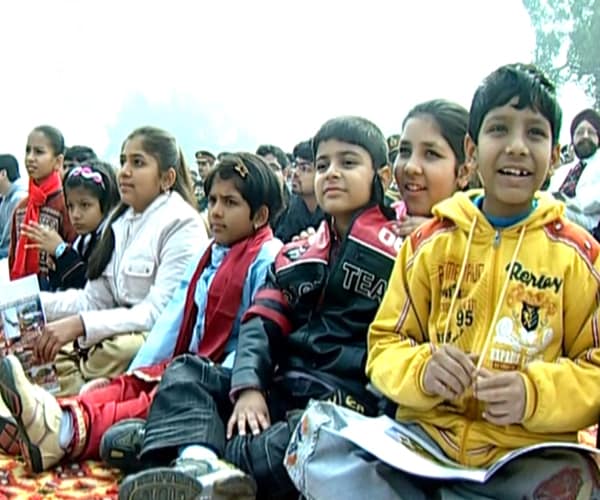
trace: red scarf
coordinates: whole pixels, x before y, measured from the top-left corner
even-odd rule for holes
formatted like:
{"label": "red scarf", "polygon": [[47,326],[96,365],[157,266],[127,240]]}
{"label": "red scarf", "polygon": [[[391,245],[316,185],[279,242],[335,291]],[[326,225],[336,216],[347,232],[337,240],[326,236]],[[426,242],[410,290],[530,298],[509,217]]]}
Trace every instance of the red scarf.
{"label": "red scarf", "polygon": [[[37,184],[30,178],[29,181],[28,196],[24,222],[28,224],[35,222],[39,222],[40,210],[46,203],[48,198],[52,195],[61,191],[62,187],[60,176],[57,172],[54,172]],[[21,232],[16,246],[14,263],[10,273],[11,280],[17,279],[32,274],[37,274],[39,271],[39,250],[25,247],[29,244],[28,238]]]}
{"label": "red scarf", "polygon": [[[198,354],[209,358],[215,361],[220,361],[222,357],[234,323],[239,311],[243,289],[249,267],[254,261],[265,242],[273,239],[273,234],[269,226],[264,226],[253,235],[233,245],[222,261],[209,287],[205,314],[204,333],[198,348]],[[210,264],[212,244],[203,255],[190,281],[187,292],[183,318],[175,347],[174,357],[188,351],[197,319],[198,311],[194,298],[198,280],[204,269]]]}

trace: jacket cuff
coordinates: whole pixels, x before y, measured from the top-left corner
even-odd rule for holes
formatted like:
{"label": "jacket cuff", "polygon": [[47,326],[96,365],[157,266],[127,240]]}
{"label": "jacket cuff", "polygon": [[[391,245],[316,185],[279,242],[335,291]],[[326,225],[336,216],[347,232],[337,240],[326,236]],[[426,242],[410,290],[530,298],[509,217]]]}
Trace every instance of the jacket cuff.
{"label": "jacket cuff", "polygon": [[425,372],[429,362],[431,361],[431,358],[436,349],[435,345],[430,345],[430,351],[429,355],[422,357],[421,364],[417,371],[417,384],[420,391],[427,397],[439,397],[435,394],[430,393],[425,389],[424,382],[424,378]]}
{"label": "jacket cuff", "polygon": [[95,311],[86,311],[79,314],[84,330],[84,334],[77,339],[78,344],[82,349],[87,349],[98,343],[102,338],[94,338],[96,337],[93,326],[93,315]]}
{"label": "jacket cuff", "polygon": [[531,418],[532,418],[535,413],[537,406],[537,392],[536,388],[531,379],[526,373],[521,372],[518,374],[522,377],[525,387],[525,407],[522,422],[525,422]]}

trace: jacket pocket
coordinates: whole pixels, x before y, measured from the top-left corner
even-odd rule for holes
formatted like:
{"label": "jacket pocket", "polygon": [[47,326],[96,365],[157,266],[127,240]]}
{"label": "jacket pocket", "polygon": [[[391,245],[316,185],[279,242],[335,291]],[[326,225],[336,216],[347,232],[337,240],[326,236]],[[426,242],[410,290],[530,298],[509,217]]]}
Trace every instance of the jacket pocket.
{"label": "jacket pocket", "polygon": [[150,260],[139,259],[128,261],[124,267],[123,275],[125,296],[130,301],[135,303],[139,302],[145,298],[154,282],[155,278],[155,263]]}

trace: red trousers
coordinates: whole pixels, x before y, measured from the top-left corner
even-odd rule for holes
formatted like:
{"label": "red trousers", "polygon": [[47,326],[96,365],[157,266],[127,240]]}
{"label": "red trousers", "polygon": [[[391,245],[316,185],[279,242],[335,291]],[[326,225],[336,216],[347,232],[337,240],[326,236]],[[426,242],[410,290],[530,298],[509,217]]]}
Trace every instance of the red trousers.
{"label": "red trousers", "polygon": [[[86,441],[81,455],[74,457],[79,460],[98,459],[100,442],[105,431],[115,423],[128,418],[146,418],[153,397],[159,381],[151,382],[143,380],[133,375],[122,375],[111,382],[108,386],[88,392],[74,398],[66,398],[59,402],[63,408],[69,410],[74,419],[74,427],[76,431],[76,436]],[[76,413],[72,410],[74,403],[82,410]]]}

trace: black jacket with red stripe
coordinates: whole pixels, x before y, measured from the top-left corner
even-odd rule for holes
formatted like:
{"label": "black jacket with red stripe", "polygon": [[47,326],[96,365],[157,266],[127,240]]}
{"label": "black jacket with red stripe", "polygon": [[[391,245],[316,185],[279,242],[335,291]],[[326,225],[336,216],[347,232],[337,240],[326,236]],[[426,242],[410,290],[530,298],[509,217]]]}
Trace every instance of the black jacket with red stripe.
{"label": "black jacket with red stripe", "polygon": [[267,390],[275,374],[281,375],[291,371],[308,373],[351,391],[365,386],[366,339],[369,326],[383,297],[400,243],[390,228],[390,221],[378,207],[369,207],[355,217],[345,238],[339,242],[327,221],[322,223],[314,237],[285,245],[278,255],[263,288],[258,292],[241,325],[232,376],[232,394],[249,387]]}

